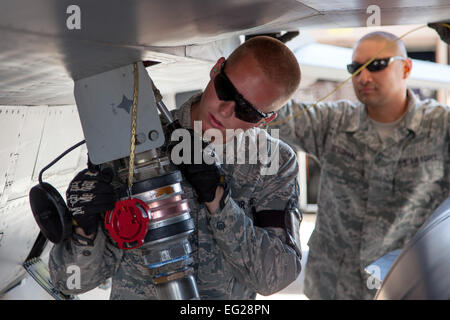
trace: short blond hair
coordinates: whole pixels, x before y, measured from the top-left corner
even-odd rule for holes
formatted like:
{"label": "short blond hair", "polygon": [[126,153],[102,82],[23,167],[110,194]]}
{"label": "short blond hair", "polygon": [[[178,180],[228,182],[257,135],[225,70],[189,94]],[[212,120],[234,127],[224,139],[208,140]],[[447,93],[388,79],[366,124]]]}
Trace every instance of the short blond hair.
{"label": "short blond hair", "polygon": [[232,64],[243,56],[248,54],[252,55],[267,77],[279,86],[284,92],[277,103],[277,109],[288,101],[298,88],[301,78],[301,71],[297,59],[291,50],[282,42],[274,38],[267,36],[256,36],[240,45],[228,58],[229,63]]}

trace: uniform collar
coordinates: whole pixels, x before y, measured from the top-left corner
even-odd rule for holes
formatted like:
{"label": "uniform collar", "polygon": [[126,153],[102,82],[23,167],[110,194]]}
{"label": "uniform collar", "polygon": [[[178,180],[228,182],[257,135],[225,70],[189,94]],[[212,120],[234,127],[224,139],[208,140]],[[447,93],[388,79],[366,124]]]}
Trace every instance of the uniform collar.
{"label": "uniform collar", "polygon": [[412,90],[408,89],[408,101],[407,114],[404,119],[405,127],[412,131],[416,134],[420,129],[423,116],[423,112],[419,112],[419,109],[421,105],[420,101],[417,96],[416,96]]}
{"label": "uniform collar", "polygon": [[202,93],[198,93],[193,96],[180,106],[180,108],[173,111],[174,118],[179,120],[180,124],[183,128],[189,129],[193,129],[193,125],[192,121],[191,114],[192,105],[201,100]]}
{"label": "uniform collar", "polygon": [[[421,112],[417,112],[420,105],[419,100],[412,90],[408,89],[407,92],[408,102],[407,109],[407,113],[402,121],[401,127],[417,133],[420,128],[421,123],[423,115]],[[347,126],[343,128],[345,132],[354,132],[368,129],[369,123],[368,114],[364,104],[357,102],[357,108],[358,112],[354,112],[351,117],[347,123]]]}

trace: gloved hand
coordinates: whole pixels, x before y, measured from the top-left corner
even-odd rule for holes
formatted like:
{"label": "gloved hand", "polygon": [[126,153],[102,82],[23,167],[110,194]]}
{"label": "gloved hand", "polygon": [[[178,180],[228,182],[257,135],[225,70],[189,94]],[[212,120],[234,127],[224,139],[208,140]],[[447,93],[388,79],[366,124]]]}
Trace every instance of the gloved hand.
{"label": "gloved hand", "polygon": [[431,28],[435,29],[436,31],[439,35],[442,40],[448,44],[450,44],[450,28],[447,26],[450,26],[450,21],[446,21],[448,22],[433,23],[429,23],[428,26]]}
{"label": "gloved hand", "polygon": [[113,209],[117,198],[111,183],[113,176],[112,170],[106,169],[101,171],[94,166],[88,166],[90,167],[79,172],[71,182],[66,192],[67,205],[77,225],[82,228],[86,235],[90,235],[96,232],[99,224],[100,214]]}
{"label": "gloved hand", "polygon": [[[205,149],[208,144],[200,138],[201,137],[192,130],[188,130],[190,134],[189,135],[190,143],[180,142],[183,146],[178,154],[173,154],[174,148],[178,143],[170,145],[169,149],[172,161],[174,156],[179,156],[183,159],[190,160],[181,162],[181,164],[175,164],[189,183],[190,183],[197,193],[199,202],[210,202],[214,200],[217,187],[225,184],[225,175],[219,164],[215,160],[210,164],[204,161],[203,152],[209,152],[212,161],[214,157],[213,151],[207,151]],[[196,157],[202,159],[195,159],[195,153],[201,153],[201,155]],[[196,145],[200,145],[201,149],[193,147]],[[188,156],[184,156],[184,152],[188,152]]]}

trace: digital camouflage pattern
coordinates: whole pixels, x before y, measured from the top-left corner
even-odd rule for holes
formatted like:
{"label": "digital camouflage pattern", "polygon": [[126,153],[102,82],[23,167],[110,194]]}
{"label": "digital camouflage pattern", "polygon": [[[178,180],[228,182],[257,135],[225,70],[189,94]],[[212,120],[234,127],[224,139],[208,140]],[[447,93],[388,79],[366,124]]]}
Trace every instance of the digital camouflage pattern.
{"label": "digital camouflage pattern", "polygon": [[[438,205],[449,196],[449,120],[449,108],[431,100],[419,101],[412,91],[408,91],[409,103],[407,113],[384,147],[367,114],[365,107],[360,103],[353,104],[347,101],[321,103],[311,109],[305,104],[292,101],[280,110],[275,127],[280,128],[279,137],[298,150],[303,150],[320,160],[321,170],[316,226],[308,243],[310,250],[305,271],[305,294],[312,299],[372,299],[377,289],[369,289],[371,280],[363,269],[382,256],[396,249],[403,248]],[[301,115],[290,117],[302,110],[306,110]]]}
{"label": "digital camouflage pattern", "polygon": [[[184,181],[183,189],[188,200],[191,212],[196,228],[190,239],[193,250],[195,276],[201,299],[254,299],[257,293],[267,295],[275,293],[288,285],[296,279],[301,269],[300,245],[288,231],[282,228],[274,227],[261,228],[253,225],[253,212],[264,210],[280,210],[280,214],[286,215],[285,209],[291,209],[289,214],[296,213],[298,219],[292,219],[293,229],[298,231],[301,218],[298,209],[298,187],[297,182],[298,166],[295,154],[289,146],[277,140],[280,164],[277,175],[261,175],[262,165],[236,164],[226,164],[222,165],[231,187],[231,196],[222,211],[218,210],[215,215],[210,215],[205,206],[198,203],[195,199],[194,190]],[[87,291],[96,287],[108,278],[112,277],[111,299],[156,299],[156,292],[152,284],[150,272],[144,264],[141,249],[121,250],[112,245],[99,228],[93,247],[81,246],[70,240],[53,247],[50,256],[49,265],[52,281],[58,289],[64,292],[75,294]],[[196,95],[173,114],[185,128],[192,128],[190,113],[191,104],[201,97]],[[67,288],[72,274],[67,272],[69,265],[77,265],[81,271],[81,282],[79,288]],[[266,134],[268,141],[274,139]]]}

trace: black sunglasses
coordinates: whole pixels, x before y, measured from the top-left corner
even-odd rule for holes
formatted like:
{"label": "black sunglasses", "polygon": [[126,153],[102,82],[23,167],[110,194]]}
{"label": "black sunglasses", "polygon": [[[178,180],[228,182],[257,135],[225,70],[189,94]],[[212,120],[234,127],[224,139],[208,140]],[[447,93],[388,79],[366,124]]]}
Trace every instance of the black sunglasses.
{"label": "black sunglasses", "polygon": [[262,119],[271,116],[274,112],[265,113],[258,110],[239,93],[225,73],[224,70],[226,62],[225,60],[221,66],[219,74],[216,75],[214,79],[214,85],[216,92],[218,98],[223,101],[234,101],[235,103],[234,111],[237,118],[246,122],[256,123]]}
{"label": "black sunglasses", "polygon": [[[378,59],[374,60],[369,64],[365,68],[371,72],[375,72],[383,70],[393,61],[396,60],[406,60],[406,58],[405,57],[397,56],[393,56],[393,57]],[[351,62],[353,63],[347,65],[347,69],[350,74],[352,74],[356,72],[363,64],[361,64],[357,62]]]}

